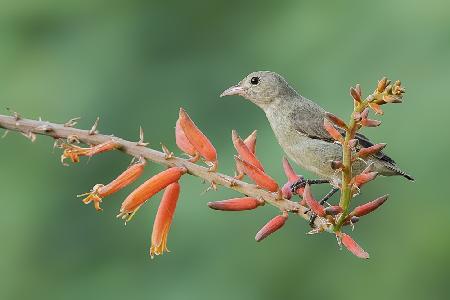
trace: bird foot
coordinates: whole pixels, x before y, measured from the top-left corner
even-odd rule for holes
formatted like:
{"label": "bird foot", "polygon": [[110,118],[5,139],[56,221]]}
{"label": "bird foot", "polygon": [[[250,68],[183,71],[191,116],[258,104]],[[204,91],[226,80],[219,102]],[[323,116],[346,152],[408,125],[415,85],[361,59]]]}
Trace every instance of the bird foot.
{"label": "bird foot", "polygon": [[[326,204],[328,205],[330,204],[326,201],[329,200],[338,190],[339,192],[339,188],[334,188],[322,198],[319,203],[322,205]],[[315,214],[311,214],[309,221],[309,223],[310,227],[314,228],[314,223],[317,217],[317,215]]]}
{"label": "bird foot", "polygon": [[315,184],[319,184],[330,183],[330,181],[325,179],[317,179],[313,180],[309,179],[300,178],[298,181],[291,185],[291,191],[295,194],[298,189],[306,186],[306,184],[312,185]]}

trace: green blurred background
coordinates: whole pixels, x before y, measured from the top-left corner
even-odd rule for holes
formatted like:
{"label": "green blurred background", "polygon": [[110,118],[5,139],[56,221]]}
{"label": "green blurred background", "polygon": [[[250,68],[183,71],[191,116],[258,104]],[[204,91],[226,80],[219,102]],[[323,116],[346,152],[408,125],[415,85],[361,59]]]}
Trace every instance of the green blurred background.
{"label": "green blurred background", "polygon": [[[450,204],[447,198],[449,141],[448,122],[450,71],[450,5],[448,1],[203,1],[21,1],[3,0],[0,6],[0,107],[10,107],[27,117],[63,122],[72,117],[83,116],[80,127],[89,128],[97,116],[101,116],[100,131],[136,140],[139,126],[144,126],[147,139],[156,147],[160,141],[175,150],[173,130],[179,106],[183,106],[211,139],[219,151],[221,171],[232,174],[234,152],[230,139],[231,129],[236,128],[243,136],[258,128],[258,155],[274,177],[281,182],[285,180],[281,167],[282,153],[261,110],[239,97],[219,99],[220,92],[254,70],[272,70],[281,73],[304,95],[317,101],[328,110],[346,118],[351,108],[348,87],[359,82],[367,92],[382,75],[402,80],[407,89],[404,105],[386,106],[383,127],[366,131],[375,141],[388,143],[387,151],[405,169],[416,177],[416,184],[400,178],[381,178],[364,189],[359,201],[369,200],[384,193],[391,193],[391,199],[381,210],[360,222],[352,235],[372,255],[370,261],[361,261],[345,251],[339,251],[332,235],[306,236],[308,225],[299,218],[291,218],[283,230],[261,243],[254,243],[254,233],[277,212],[270,205],[252,212],[226,213],[209,210],[205,203],[238,195],[226,190],[200,195],[206,186],[195,178],[183,178],[182,193],[168,243],[171,253],[150,261],[148,254],[152,222],[160,196],[148,203],[126,227],[114,217],[127,190],[105,200],[102,214],[83,204],[74,196],[89,189],[94,183],[108,182],[129,164],[129,158],[120,153],[109,153],[70,167],[61,167],[58,151],[52,152],[52,140],[42,137],[34,144],[14,133],[1,141],[0,197],[3,209],[1,221],[0,299],[294,299],[306,298],[359,299],[449,299]],[[162,168],[151,163],[145,172],[148,177]]]}

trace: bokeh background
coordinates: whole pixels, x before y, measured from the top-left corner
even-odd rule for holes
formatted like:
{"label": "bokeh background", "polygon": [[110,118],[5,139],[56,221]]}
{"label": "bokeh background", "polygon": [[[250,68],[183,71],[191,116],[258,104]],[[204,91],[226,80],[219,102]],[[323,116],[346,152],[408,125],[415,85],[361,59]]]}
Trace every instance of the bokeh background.
{"label": "bokeh background", "polygon": [[[448,199],[448,156],[450,143],[448,125],[450,71],[450,5],[448,1],[224,1],[21,1],[3,0],[0,5],[0,108],[10,107],[27,117],[62,122],[81,115],[80,127],[89,128],[97,116],[101,116],[100,131],[136,140],[139,126],[143,125],[148,140],[156,147],[162,142],[175,150],[173,130],[179,106],[184,106],[220,151],[221,171],[232,174],[234,150],[230,140],[231,129],[236,128],[243,136],[258,128],[258,155],[272,175],[281,182],[285,180],[281,167],[282,153],[262,112],[240,97],[218,98],[219,93],[253,70],[272,70],[281,73],[304,95],[315,100],[335,114],[346,117],[351,109],[348,87],[359,82],[367,92],[382,75],[402,80],[407,89],[404,105],[386,106],[383,127],[366,131],[375,141],[388,143],[387,152],[418,180],[413,184],[401,178],[381,178],[367,186],[358,201],[368,200],[385,193],[392,194],[389,202],[379,211],[361,221],[352,235],[371,255],[370,261],[360,261],[346,251],[339,251],[334,238],[329,235],[306,236],[307,223],[292,217],[283,230],[261,243],[254,243],[254,233],[277,212],[270,205],[252,212],[226,213],[209,210],[205,203],[237,195],[227,190],[201,195],[206,186],[195,178],[183,178],[182,194],[169,238],[171,253],[151,260],[148,255],[152,222],[160,195],[147,204],[126,227],[114,217],[129,189],[105,200],[102,214],[83,204],[74,196],[90,189],[93,184],[108,182],[129,164],[129,158],[120,153],[109,153],[70,167],[60,166],[58,151],[52,151],[52,140],[41,136],[34,145],[15,133],[0,141],[0,196],[2,207],[0,222],[0,299],[315,299],[319,298],[346,299],[448,299],[450,260],[450,203]],[[146,177],[162,169],[151,163],[146,171]]]}

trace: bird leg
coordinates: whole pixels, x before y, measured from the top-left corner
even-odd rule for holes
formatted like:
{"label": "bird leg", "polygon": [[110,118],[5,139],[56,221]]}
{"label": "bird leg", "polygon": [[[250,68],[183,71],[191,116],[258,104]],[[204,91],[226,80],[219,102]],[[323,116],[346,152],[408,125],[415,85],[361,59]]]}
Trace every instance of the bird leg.
{"label": "bird leg", "polygon": [[317,179],[313,180],[301,178],[298,181],[291,185],[291,190],[294,194],[297,190],[297,189],[303,187],[307,184],[311,185],[315,184],[319,184],[330,183],[330,181],[325,179]]}
{"label": "bird leg", "polygon": [[[329,192],[321,199],[319,203],[322,205],[328,202],[326,201],[331,198],[338,190],[339,192],[339,188],[335,188],[335,187]],[[314,223],[316,218],[317,218],[317,215],[313,214],[310,216],[309,225],[312,227],[314,227]]]}

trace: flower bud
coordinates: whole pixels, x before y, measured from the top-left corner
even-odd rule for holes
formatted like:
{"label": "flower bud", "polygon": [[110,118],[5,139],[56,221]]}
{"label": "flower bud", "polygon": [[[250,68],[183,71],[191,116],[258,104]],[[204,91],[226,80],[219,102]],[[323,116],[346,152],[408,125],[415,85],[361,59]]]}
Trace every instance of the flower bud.
{"label": "flower bud", "polygon": [[250,151],[250,150],[238,135],[236,131],[234,129],[232,132],[232,139],[234,146],[238,153],[240,158],[244,160],[253,165],[259,169],[264,172],[264,168],[260,162],[256,157],[253,152]]}
{"label": "flower bud", "polygon": [[378,82],[377,89],[378,93],[382,93],[385,89],[387,85],[387,79],[388,78],[384,77],[379,81]]}
{"label": "flower bud", "polygon": [[236,198],[219,201],[212,202],[208,202],[208,204],[207,204],[211,209],[225,211],[238,211],[251,210],[256,209],[256,208],[265,204],[266,203],[262,200],[251,197],[245,197],[243,198]]}
{"label": "flower bud", "polygon": [[257,130],[254,130],[244,141],[245,144],[252,153],[255,154],[256,152],[256,146],[257,134]]}
{"label": "flower bud", "polygon": [[383,115],[384,113],[382,109],[381,109],[380,105],[373,102],[371,102],[370,104],[369,102],[369,107],[376,113],[374,114]]}
{"label": "flower bud", "polygon": [[216,150],[210,141],[195,124],[188,115],[183,108],[180,108],[179,116],[179,120],[181,128],[182,128],[184,133],[188,140],[190,142],[206,161],[211,162],[217,162],[217,154]]}
{"label": "flower bud", "polygon": [[369,254],[363,249],[348,235],[344,233],[337,233],[338,237],[340,238],[343,245],[352,253],[356,256],[363,259],[367,259],[369,258]]}
{"label": "flower bud", "polygon": [[274,192],[278,191],[279,187],[275,180],[259,169],[245,160],[243,160],[237,156],[235,156],[236,163],[244,170],[245,174],[247,174],[259,187],[265,189],[269,191]]}
{"label": "flower bud", "polygon": [[383,196],[378,198],[372,201],[362,205],[356,207],[349,215],[352,216],[360,217],[368,214],[374,211],[379,207],[388,199],[389,195],[385,195]]}
{"label": "flower bud", "polygon": [[197,161],[200,157],[199,153],[194,146],[190,143],[183,130],[181,127],[180,122],[181,121],[177,120],[175,129],[176,143],[179,149],[190,156],[191,156],[191,161],[193,162]]}
{"label": "flower bud", "polygon": [[361,158],[366,158],[379,152],[386,147],[386,144],[384,143],[380,143],[366,148],[362,148],[358,151],[357,156]]}
{"label": "flower bud", "polygon": [[344,140],[342,136],[336,128],[326,119],[324,119],[324,124],[323,124],[325,129],[333,139],[341,143],[343,143]]}
{"label": "flower bud", "polygon": [[359,89],[359,92],[357,87],[359,86],[358,84],[356,88],[351,87],[350,89],[350,93],[354,100],[359,103],[361,102],[361,94]]}
{"label": "flower bud", "polygon": [[367,173],[362,173],[352,178],[350,185],[353,187],[359,188],[370,181],[374,180],[377,177],[378,173],[379,172],[369,172]]}
{"label": "flower bud", "polygon": [[343,212],[343,211],[342,207],[341,207],[337,205],[335,206],[330,206],[324,209],[326,215],[337,215]]}
{"label": "flower bud", "polygon": [[361,125],[367,127],[378,127],[382,122],[378,120],[367,119],[366,117],[366,119],[362,119],[361,121]]}
{"label": "flower bud", "polygon": [[309,184],[306,184],[305,188],[304,189],[303,198],[306,202],[307,206],[311,209],[313,213],[320,217],[324,217],[326,214],[324,209],[320,203],[314,199],[314,198],[312,194],[311,189]]}
{"label": "flower bud", "polygon": [[341,128],[346,129],[348,128],[346,123],[343,120],[336,116],[328,112],[326,112],[326,116],[328,119],[329,120],[337,126]]}
{"label": "flower bud", "polygon": [[270,221],[259,230],[254,239],[258,242],[262,241],[264,239],[268,236],[281,228],[285,223],[288,217],[287,213],[282,214],[284,215],[279,215],[270,220]]}

